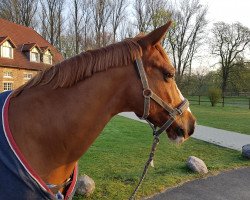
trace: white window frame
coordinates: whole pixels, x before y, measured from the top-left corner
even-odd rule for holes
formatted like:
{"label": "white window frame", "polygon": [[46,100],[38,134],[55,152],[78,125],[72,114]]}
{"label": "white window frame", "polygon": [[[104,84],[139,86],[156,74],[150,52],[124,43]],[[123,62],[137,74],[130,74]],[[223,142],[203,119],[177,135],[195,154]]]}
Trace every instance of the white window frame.
{"label": "white window frame", "polygon": [[4,78],[13,78],[13,72],[9,71],[4,71],[3,74],[4,72],[3,77]]}
{"label": "white window frame", "polygon": [[13,59],[13,48],[9,42],[10,41],[5,41],[1,46],[1,57],[6,58]]}
{"label": "white window frame", "polygon": [[3,90],[6,91],[13,90],[13,82],[3,82]]}
{"label": "white window frame", "polygon": [[52,65],[52,55],[48,49],[46,52],[45,50],[45,53],[43,55],[43,63]]}
{"label": "white window frame", "polygon": [[24,79],[26,80],[30,80],[33,76],[33,74],[31,73],[24,73]]}
{"label": "white window frame", "polygon": [[30,61],[33,62],[40,63],[40,54],[37,48],[35,46],[32,50],[31,48],[30,55]]}

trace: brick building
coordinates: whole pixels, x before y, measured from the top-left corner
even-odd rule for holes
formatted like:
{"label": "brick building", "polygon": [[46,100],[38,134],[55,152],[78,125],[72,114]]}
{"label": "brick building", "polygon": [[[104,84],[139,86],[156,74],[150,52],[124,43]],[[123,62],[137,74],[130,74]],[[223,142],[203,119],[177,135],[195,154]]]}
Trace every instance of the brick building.
{"label": "brick building", "polygon": [[26,82],[34,76],[40,71],[53,65],[63,60],[62,56],[55,47],[54,47],[40,35],[36,31],[31,28],[16,24],[0,18],[0,92],[15,89]]}

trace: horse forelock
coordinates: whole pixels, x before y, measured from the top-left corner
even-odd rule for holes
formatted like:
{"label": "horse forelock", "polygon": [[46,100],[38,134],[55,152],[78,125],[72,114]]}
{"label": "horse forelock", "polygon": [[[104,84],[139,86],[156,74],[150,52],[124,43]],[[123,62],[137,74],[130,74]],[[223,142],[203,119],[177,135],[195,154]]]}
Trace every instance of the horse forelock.
{"label": "horse forelock", "polygon": [[116,67],[126,66],[133,62],[136,58],[142,56],[142,50],[136,39],[127,39],[121,42],[116,43],[99,49],[86,51],[79,54],[75,56],[65,60],[49,68],[44,70],[36,75],[35,77],[25,84],[17,89],[12,93],[12,97],[18,96],[23,90],[34,87],[40,85],[50,85],[54,89],[61,87],[69,87],[74,85],[88,77],[92,76],[94,74],[99,72],[108,70],[109,68]]}

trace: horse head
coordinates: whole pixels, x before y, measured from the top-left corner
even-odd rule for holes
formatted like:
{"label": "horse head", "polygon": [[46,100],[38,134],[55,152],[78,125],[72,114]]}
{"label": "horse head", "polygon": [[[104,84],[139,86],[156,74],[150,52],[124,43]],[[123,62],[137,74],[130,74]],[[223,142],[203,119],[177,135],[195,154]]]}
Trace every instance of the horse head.
{"label": "horse head", "polygon": [[[182,95],[175,81],[175,69],[163,48],[161,42],[168,30],[172,22],[168,22],[168,23],[146,35],[138,37],[137,42],[140,46],[142,50],[142,55],[141,59],[137,60],[136,65],[138,69],[143,88],[140,88],[142,95],[140,95],[140,110],[135,112],[137,116],[145,119],[154,125],[154,126],[161,127],[162,131],[166,131],[169,138],[174,142],[181,143],[186,140],[189,136],[193,134],[195,127],[195,118],[191,112],[187,100]],[[142,109],[142,105],[145,104]]]}

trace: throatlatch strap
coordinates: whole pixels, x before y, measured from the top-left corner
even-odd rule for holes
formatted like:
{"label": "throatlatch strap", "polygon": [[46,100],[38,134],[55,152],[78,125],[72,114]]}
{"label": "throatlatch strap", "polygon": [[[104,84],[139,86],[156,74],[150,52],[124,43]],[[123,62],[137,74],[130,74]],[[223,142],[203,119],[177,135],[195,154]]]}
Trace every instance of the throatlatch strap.
{"label": "throatlatch strap", "polygon": [[148,81],[145,75],[146,75],[146,73],[144,69],[143,64],[141,59],[136,59],[136,61],[135,59],[136,65],[138,69],[138,70],[141,80],[143,86],[143,90],[148,89],[149,89],[149,86]]}
{"label": "throatlatch strap", "polygon": [[150,94],[147,94],[147,92],[151,93],[151,90],[149,88],[148,79],[147,81],[146,73],[144,69],[143,64],[141,59],[137,59],[135,60],[137,68],[139,73],[143,88],[144,104],[144,111],[142,117],[141,115],[141,119],[146,119],[148,117],[150,108]]}

